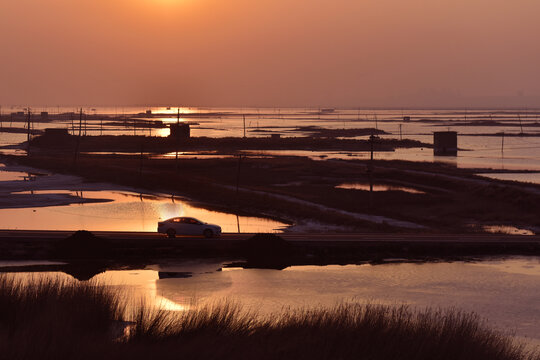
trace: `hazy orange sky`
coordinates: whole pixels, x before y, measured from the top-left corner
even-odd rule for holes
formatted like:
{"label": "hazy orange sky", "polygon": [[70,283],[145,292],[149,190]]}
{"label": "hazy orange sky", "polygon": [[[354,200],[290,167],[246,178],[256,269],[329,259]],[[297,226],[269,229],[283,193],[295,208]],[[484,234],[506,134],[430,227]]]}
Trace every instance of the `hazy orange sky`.
{"label": "hazy orange sky", "polygon": [[107,105],[268,106],[351,106],[432,107],[459,106],[540,107],[540,20],[540,0],[190,0],[0,0],[0,104],[69,105],[84,104]]}

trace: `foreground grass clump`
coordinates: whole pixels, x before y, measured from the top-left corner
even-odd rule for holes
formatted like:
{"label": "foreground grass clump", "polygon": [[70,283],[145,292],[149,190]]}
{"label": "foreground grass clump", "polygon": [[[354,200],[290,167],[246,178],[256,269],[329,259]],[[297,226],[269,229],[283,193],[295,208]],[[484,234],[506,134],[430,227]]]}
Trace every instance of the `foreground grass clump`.
{"label": "foreground grass clump", "polygon": [[416,312],[406,306],[394,307],[376,305],[344,304],[329,308],[289,311],[263,319],[253,319],[236,306],[227,304],[207,307],[195,312],[180,313],[171,315],[161,311],[141,314],[128,343],[139,346],[154,345],[154,354],[164,359],[172,359],[179,355],[191,359],[375,359],[477,359],[540,359],[538,355],[526,352],[523,346],[515,343],[512,338],[487,328],[477,315],[456,310],[436,311],[429,310]]}
{"label": "foreground grass clump", "polygon": [[[475,315],[454,310],[440,311],[414,311],[405,306],[392,307],[379,305],[344,304],[333,307],[307,310],[290,310],[267,317],[259,317],[244,311],[237,304],[226,302],[204,306],[192,311],[174,312],[159,310],[145,304],[128,308],[127,302],[121,301],[119,293],[96,284],[60,281],[33,281],[22,283],[0,276],[0,359],[146,359],[150,358],[173,359],[442,359],[539,360],[540,356],[525,351],[522,345],[516,344],[510,337],[491,330]],[[131,320],[127,335],[122,336],[123,323],[118,320]]]}
{"label": "foreground grass clump", "polygon": [[6,276],[0,276],[0,358],[11,359],[23,359],[76,358],[79,350],[109,341],[115,328],[117,321],[122,318],[124,309],[119,294],[92,283],[82,283],[58,279],[42,280],[31,279],[26,281],[19,280]]}

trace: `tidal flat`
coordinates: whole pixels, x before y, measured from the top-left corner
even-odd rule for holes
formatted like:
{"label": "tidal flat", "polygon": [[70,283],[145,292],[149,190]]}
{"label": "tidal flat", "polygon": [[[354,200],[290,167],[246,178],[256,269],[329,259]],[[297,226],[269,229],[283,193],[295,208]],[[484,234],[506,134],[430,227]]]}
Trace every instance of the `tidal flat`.
{"label": "tidal flat", "polygon": [[[424,118],[405,123],[395,114],[377,124],[351,114],[338,111],[333,115],[312,113],[300,115],[284,114],[289,123],[280,117],[259,128],[259,116],[249,113],[247,135],[309,135],[304,139],[271,138],[242,139],[242,113],[197,115],[193,131],[199,135],[179,146],[165,137],[167,128],[156,128],[158,115],[145,122],[117,123],[98,136],[100,116],[91,119],[93,136],[83,135],[77,139],[73,122],[51,126],[68,127],[70,142],[53,147],[35,137],[27,152],[21,134],[6,134],[19,142],[3,150],[2,162],[58,176],[78,179],[75,187],[39,189],[39,180],[4,179],[18,182],[10,192],[22,206],[21,197],[57,201],[48,191],[60,193],[67,204],[38,208],[31,222],[37,225],[44,211],[55,210],[49,225],[59,227],[68,207],[104,209],[108,203],[89,203],[94,200],[113,198],[116,211],[84,214],[112,230],[121,223],[117,217],[126,214],[124,225],[150,234],[154,229],[156,217],[176,216],[181,210],[192,211],[186,204],[202,204],[208,220],[220,212],[240,217],[222,223],[235,233],[241,218],[267,219],[269,226],[264,232],[323,233],[351,232],[381,237],[442,239],[448,235],[458,240],[450,255],[439,257],[402,241],[384,249],[353,248],[343,241],[329,246],[285,246],[280,253],[264,246],[246,250],[238,239],[216,239],[205,243],[202,257],[200,241],[151,237],[137,250],[133,240],[95,241],[107,248],[92,247],[93,257],[83,254],[53,257],[54,242],[13,239],[2,244],[1,252],[9,262],[3,269],[7,276],[40,291],[41,286],[60,297],[86,287],[101,292],[106,299],[113,299],[100,324],[65,323],[58,334],[71,329],[76,338],[73,343],[86,351],[76,354],[70,344],[60,344],[54,328],[43,343],[58,344],[56,358],[96,357],[94,349],[106,349],[102,356],[147,356],[178,357],[180,347],[188,358],[274,357],[345,358],[445,358],[535,359],[539,356],[530,350],[538,345],[537,268],[538,243],[535,236],[504,235],[526,245],[516,252],[505,244],[485,243],[464,255],[459,243],[469,235],[499,239],[490,232],[538,233],[539,185],[487,178],[476,174],[510,173],[508,167],[527,172],[522,178],[528,180],[538,163],[523,155],[524,142],[534,145],[537,138],[514,134],[507,139],[508,152],[502,157],[497,126],[478,126],[460,138],[460,156],[434,159],[429,131],[443,123],[463,131],[474,128],[449,119],[457,114],[445,114],[439,122]],[[7,355],[14,349],[29,348],[27,356],[43,353],[40,340],[28,347],[23,335],[32,327],[41,329],[38,319],[48,317],[49,308],[45,308],[28,327],[5,325],[15,342],[3,344]],[[21,267],[13,263],[39,247],[34,257],[54,262]],[[50,310],[60,318],[80,319],[79,313],[61,315],[73,306],[63,300],[64,308]],[[374,160],[368,160],[371,144],[365,136],[377,130],[382,139],[374,145]],[[145,294],[147,306],[123,305],[114,298],[136,301]],[[270,263],[254,254],[271,254],[274,262]],[[326,128],[311,126],[322,121],[330,125]],[[440,256],[442,248],[437,245],[431,249]],[[496,253],[500,257],[487,259],[484,255]],[[88,202],[63,206],[80,199]],[[213,305],[225,297],[229,302]],[[518,259],[509,255],[529,254]],[[215,345],[208,353],[208,342]],[[337,138],[314,138],[323,135]]]}
{"label": "tidal flat", "polygon": [[[28,156],[4,156],[5,161],[38,167],[56,173],[75,175],[92,182],[103,182],[171,194],[177,194],[209,204],[218,210],[232,210],[241,215],[269,217],[280,222],[299,225],[310,223],[320,223],[319,229],[339,225],[344,231],[379,232],[440,232],[459,233],[482,232],[485,226],[510,225],[534,231],[540,227],[540,221],[535,214],[540,212],[540,186],[499,180],[476,176],[477,170],[457,168],[449,164],[379,160],[330,160],[322,161],[301,157],[250,157],[199,159],[155,159],[145,156],[81,154],[74,165],[72,154],[36,152]],[[389,186],[389,191],[371,193],[367,191],[339,187],[345,181],[349,182]],[[399,191],[399,187],[406,187],[417,192]]]}

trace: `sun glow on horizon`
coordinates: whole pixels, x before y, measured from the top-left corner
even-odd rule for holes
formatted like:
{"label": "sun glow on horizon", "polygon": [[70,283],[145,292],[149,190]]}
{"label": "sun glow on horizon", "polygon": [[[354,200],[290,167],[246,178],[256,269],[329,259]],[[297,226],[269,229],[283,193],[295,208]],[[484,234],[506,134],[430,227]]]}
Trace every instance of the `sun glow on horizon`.
{"label": "sun glow on horizon", "polygon": [[178,6],[185,5],[190,2],[192,1],[190,0],[150,0],[149,3],[160,6]]}

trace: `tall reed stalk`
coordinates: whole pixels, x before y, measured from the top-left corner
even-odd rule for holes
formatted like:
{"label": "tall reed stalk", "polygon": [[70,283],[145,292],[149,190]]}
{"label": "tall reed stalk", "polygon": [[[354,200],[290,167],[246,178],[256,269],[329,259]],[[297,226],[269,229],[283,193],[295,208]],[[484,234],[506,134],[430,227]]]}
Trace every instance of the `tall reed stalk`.
{"label": "tall reed stalk", "polygon": [[[243,359],[415,359],[528,360],[540,360],[540,354],[528,351],[511,337],[493,330],[476,315],[455,309],[439,310],[415,310],[405,306],[388,306],[369,304],[341,304],[328,308],[290,310],[264,317],[245,311],[236,302],[224,301],[196,307],[192,310],[177,312],[162,310],[143,302],[133,308],[121,292],[96,283],[62,280],[58,278],[45,280],[31,279],[20,281],[8,276],[0,276],[0,359]],[[129,332],[122,333],[126,325]]]}

